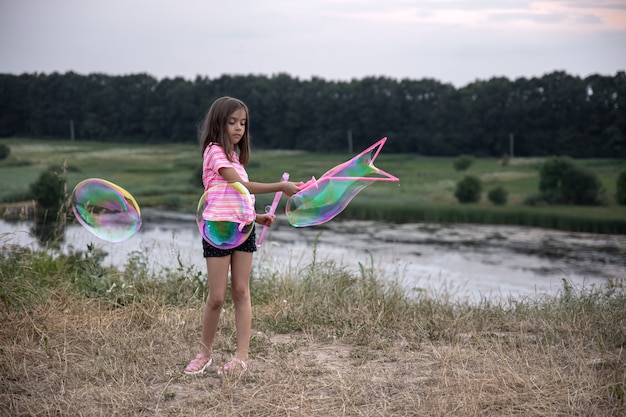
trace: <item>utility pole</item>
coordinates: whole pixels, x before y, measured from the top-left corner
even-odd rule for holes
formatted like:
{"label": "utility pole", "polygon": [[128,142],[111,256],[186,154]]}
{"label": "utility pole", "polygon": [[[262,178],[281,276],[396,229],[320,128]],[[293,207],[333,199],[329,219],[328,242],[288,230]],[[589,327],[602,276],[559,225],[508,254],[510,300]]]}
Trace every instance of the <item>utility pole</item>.
{"label": "utility pole", "polygon": [[513,159],[514,155],[514,135],[513,133],[509,133],[509,149],[510,159]]}
{"label": "utility pole", "polygon": [[69,125],[70,123],[70,137],[71,141],[73,141],[75,140],[74,123],[73,119],[71,119]]}

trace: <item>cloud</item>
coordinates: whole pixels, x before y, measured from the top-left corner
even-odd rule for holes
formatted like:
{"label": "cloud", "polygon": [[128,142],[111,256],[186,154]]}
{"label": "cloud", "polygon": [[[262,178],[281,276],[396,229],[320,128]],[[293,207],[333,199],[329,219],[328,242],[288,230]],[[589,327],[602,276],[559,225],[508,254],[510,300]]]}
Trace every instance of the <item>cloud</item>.
{"label": "cloud", "polygon": [[372,75],[415,78],[430,77],[461,84],[478,77],[533,75],[558,68],[579,74],[587,71],[610,72],[626,67],[626,1],[622,0],[326,0],[309,1],[275,0],[232,0],[225,2],[198,0],[110,0],[105,2],[92,0],[22,0],[0,3],[0,72],[67,71],[117,73],[147,72],[158,77],[235,74],[269,74],[284,72],[300,77],[318,76],[329,79],[349,79]]}
{"label": "cloud", "polygon": [[512,12],[498,12],[496,13],[489,13],[488,20],[499,23],[524,22],[528,22],[543,25],[549,25],[557,23],[561,23],[567,20],[567,16],[563,13],[532,13],[524,12],[526,13]]}

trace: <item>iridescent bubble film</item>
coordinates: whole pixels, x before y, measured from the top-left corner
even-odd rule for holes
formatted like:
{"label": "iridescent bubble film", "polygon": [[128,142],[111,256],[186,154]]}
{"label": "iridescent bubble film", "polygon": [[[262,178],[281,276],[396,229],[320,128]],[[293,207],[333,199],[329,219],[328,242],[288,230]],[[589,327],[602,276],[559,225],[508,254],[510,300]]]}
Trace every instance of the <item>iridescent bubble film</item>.
{"label": "iridescent bubble film", "polygon": [[121,242],[129,239],[137,233],[142,223],[138,204],[130,193],[117,185],[102,179],[92,178],[78,183],[72,193],[70,201],[73,212],[79,223],[95,236],[109,242]]}
{"label": "iridescent bubble film", "polygon": [[215,247],[222,249],[230,249],[241,245],[250,235],[253,229],[255,217],[254,205],[250,193],[241,183],[229,183],[225,185],[215,186],[206,191],[199,200],[196,215],[196,222],[203,239]]}
{"label": "iridescent bubble film", "polygon": [[[350,160],[335,167],[327,172],[318,180],[314,178],[303,185],[300,191],[289,198],[286,207],[287,219],[292,226],[301,227],[316,225],[324,223],[332,219],[344,210],[351,200],[362,190],[375,181],[387,181],[398,182],[398,178],[375,167],[373,163],[385,142],[385,137]],[[370,177],[374,174],[379,176]]]}
{"label": "iridescent bubble film", "polygon": [[342,180],[332,181],[327,178],[322,178],[312,187],[300,192],[289,198],[286,208],[287,219],[292,226],[301,227],[316,225],[324,223],[332,219],[342,212],[351,200],[363,189],[372,182]]}

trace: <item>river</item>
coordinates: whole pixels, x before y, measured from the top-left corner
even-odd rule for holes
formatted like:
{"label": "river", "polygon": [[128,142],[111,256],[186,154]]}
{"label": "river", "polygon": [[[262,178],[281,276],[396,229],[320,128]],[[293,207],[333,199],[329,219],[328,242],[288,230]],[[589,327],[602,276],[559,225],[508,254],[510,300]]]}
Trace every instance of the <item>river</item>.
{"label": "river", "polygon": [[[358,274],[361,267],[373,267],[377,278],[398,281],[408,291],[424,293],[435,297],[476,301],[486,298],[494,300],[557,294],[563,287],[564,279],[577,288],[603,284],[612,278],[626,278],[626,236],[575,233],[525,227],[458,224],[390,224],[372,221],[344,221],[336,219],[321,226],[302,228],[291,227],[280,215],[254,259],[255,274],[261,269],[296,275],[301,274],[313,262],[331,262]],[[181,265],[204,271],[200,240],[193,216],[174,213],[143,210],[143,227],[134,237],[122,243],[110,243],[96,238],[79,225],[67,226],[61,249],[67,251],[71,249],[84,250],[89,242],[108,253],[104,263],[123,268],[132,252],[141,253],[150,269],[157,273],[164,268],[176,269]],[[0,221],[0,245],[41,246],[30,233],[31,223]]]}

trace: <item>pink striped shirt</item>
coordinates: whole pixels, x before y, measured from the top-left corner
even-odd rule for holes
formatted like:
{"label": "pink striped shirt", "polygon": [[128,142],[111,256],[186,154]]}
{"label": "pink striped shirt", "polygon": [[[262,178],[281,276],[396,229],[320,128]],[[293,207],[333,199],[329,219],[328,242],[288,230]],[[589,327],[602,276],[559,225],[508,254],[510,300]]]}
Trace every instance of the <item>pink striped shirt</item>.
{"label": "pink striped shirt", "polygon": [[205,192],[207,192],[207,205],[202,216],[205,220],[222,221],[231,221],[246,224],[252,223],[256,216],[254,208],[255,197],[246,190],[244,186],[239,187],[230,185],[219,173],[220,168],[234,168],[244,182],[249,181],[246,170],[239,161],[237,153],[233,152],[232,156],[233,162],[229,161],[223,148],[215,143],[206,147],[203,157],[203,172],[202,176]]}

